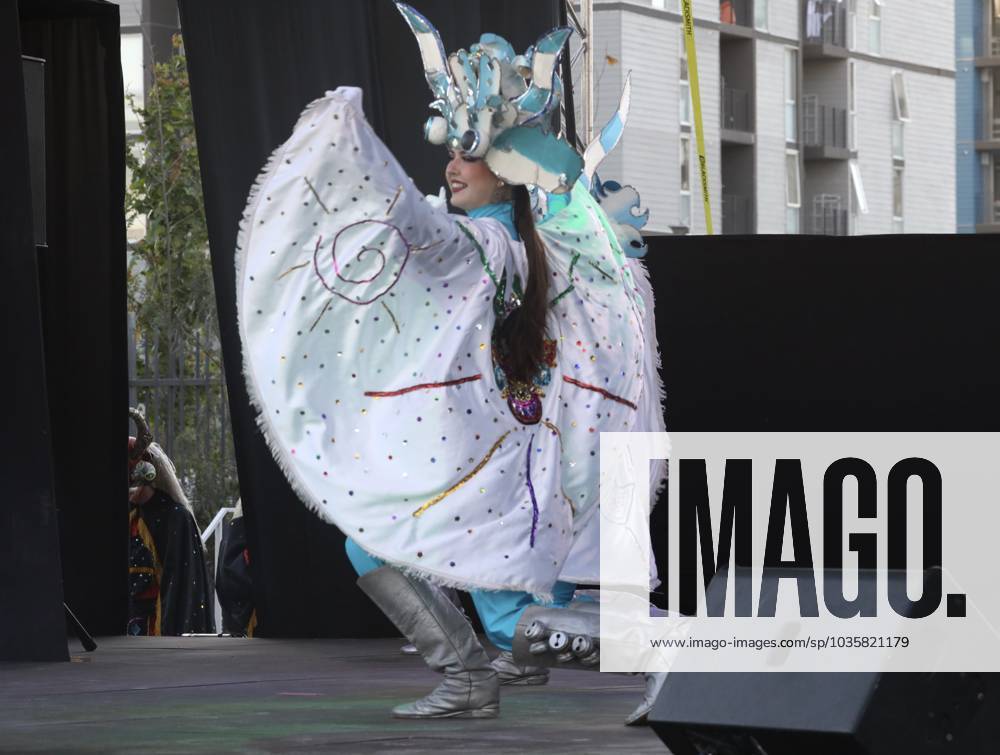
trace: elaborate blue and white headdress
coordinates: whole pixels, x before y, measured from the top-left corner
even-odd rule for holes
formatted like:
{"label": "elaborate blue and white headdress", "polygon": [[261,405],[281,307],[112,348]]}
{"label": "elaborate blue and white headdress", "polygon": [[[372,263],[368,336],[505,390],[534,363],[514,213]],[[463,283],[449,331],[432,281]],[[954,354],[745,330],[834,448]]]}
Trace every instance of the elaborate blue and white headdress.
{"label": "elaborate blue and white headdress", "polygon": [[562,93],[558,67],[564,45],[572,31],[570,27],[558,27],[541,36],[523,55],[517,55],[509,42],[496,34],[485,34],[468,49],[446,55],[439,33],[425,17],[404,2],[395,3],[417,39],[427,80],[435,99],[430,106],[441,114],[428,119],[424,127],[425,138],[433,144],[444,144],[485,160],[490,169],[506,182],[514,185],[533,184],[549,192],[567,192],[582,172],[583,160],[579,153],[553,130],[552,113],[558,109]]}

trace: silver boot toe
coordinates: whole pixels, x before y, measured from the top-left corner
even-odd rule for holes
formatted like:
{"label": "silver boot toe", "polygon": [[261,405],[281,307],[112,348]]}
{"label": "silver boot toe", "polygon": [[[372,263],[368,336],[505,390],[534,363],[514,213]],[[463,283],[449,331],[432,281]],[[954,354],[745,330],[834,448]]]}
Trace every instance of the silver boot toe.
{"label": "silver boot toe", "polygon": [[648,716],[667,677],[667,672],[655,672],[653,673],[644,673],[645,683],[645,690],[643,700],[635,710],[626,717],[625,726],[640,726],[646,724]]}
{"label": "silver boot toe", "polygon": [[425,697],[413,702],[396,706],[392,711],[393,716],[400,718],[496,718],[499,714],[499,683],[495,673],[483,672],[467,672],[447,675],[438,687]]}

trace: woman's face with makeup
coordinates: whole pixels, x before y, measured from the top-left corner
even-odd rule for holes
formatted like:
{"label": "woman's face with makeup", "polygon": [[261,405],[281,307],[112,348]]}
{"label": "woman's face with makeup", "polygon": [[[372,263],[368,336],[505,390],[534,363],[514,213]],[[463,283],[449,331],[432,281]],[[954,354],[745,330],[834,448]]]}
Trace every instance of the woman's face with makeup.
{"label": "woman's face with makeup", "polygon": [[460,150],[448,150],[449,161],[446,166],[445,175],[451,197],[450,201],[453,206],[468,211],[493,202],[498,189],[503,184],[488,167],[485,161],[479,158],[467,156]]}

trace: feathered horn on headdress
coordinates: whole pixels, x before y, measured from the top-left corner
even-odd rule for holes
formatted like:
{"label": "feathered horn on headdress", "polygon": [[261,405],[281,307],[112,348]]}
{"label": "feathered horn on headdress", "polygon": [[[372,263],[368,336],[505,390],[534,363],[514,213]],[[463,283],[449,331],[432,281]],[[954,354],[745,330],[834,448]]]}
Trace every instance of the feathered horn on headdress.
{"label": "feathered horn on headdress", "polygon": [[136,441],[129,451],[129,462],[133,464],[142,458],[148,447],[153,441],[153,437],[145,418],[139,410],[130,406],[128,412],[129,416],[135,423],[137,430]]}
{"label": "feathered horn on headdress", "polygon": [[583,170],[583,159],[570,143],[553,131],[551,114],[558,110],[562,92],[558,68],[564,46],[572,31],[571,27],[557,27],[543,35],[523,55],[516,55],[510,43],[496,34],[483,34],[478,43],[447,56],[437,29],[419,12],[403,2],[395,3],[417,40],[428,84],[435,99],[429,105],[440,113],[428,119],[424,127],[425,138],[433,144],[444,144],[475,157],[482,157],[495,174],[511,185],[534,184],[546,191],[560,193],[570,189]]}

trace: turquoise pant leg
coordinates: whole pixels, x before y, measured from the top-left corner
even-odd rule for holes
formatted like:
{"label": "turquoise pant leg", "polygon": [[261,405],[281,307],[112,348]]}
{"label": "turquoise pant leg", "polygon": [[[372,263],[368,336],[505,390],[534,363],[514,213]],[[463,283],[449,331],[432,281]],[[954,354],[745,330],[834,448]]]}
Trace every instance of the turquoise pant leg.
{"label": "turquoise pant leg", "polygon": [[365,551],[350,538],[346,538],[345,547],[348,557],[353,567],[359,576],[361,576],[383,565],[382,561],[373,557]]}
{"label": "turquoise pant leg", "polygon": [[[526,608],[537,603],[529,593],[517,591],[470,591],[471,596],[488,638],[492,644],[503,650],[511,651],[516,626]],[[563,607],[571,601],[576,587],[573,583],[557,582],[553,589],[554,602],[542,604]]]}
{"label": "turquoise pant leg", "polygon": [[559,607],[564,607],[572,601],[577,588],[577,584],[558,581],[554,584],[553,591],[554,601],[550,604]]}
{"label": "turquoise pant leg", "polygon": [[524,610],[535,602],[529,593],[516,591],[477,591],[469,592],[490,643],[503,650],[512,651],[512,643],[517,622]]}

